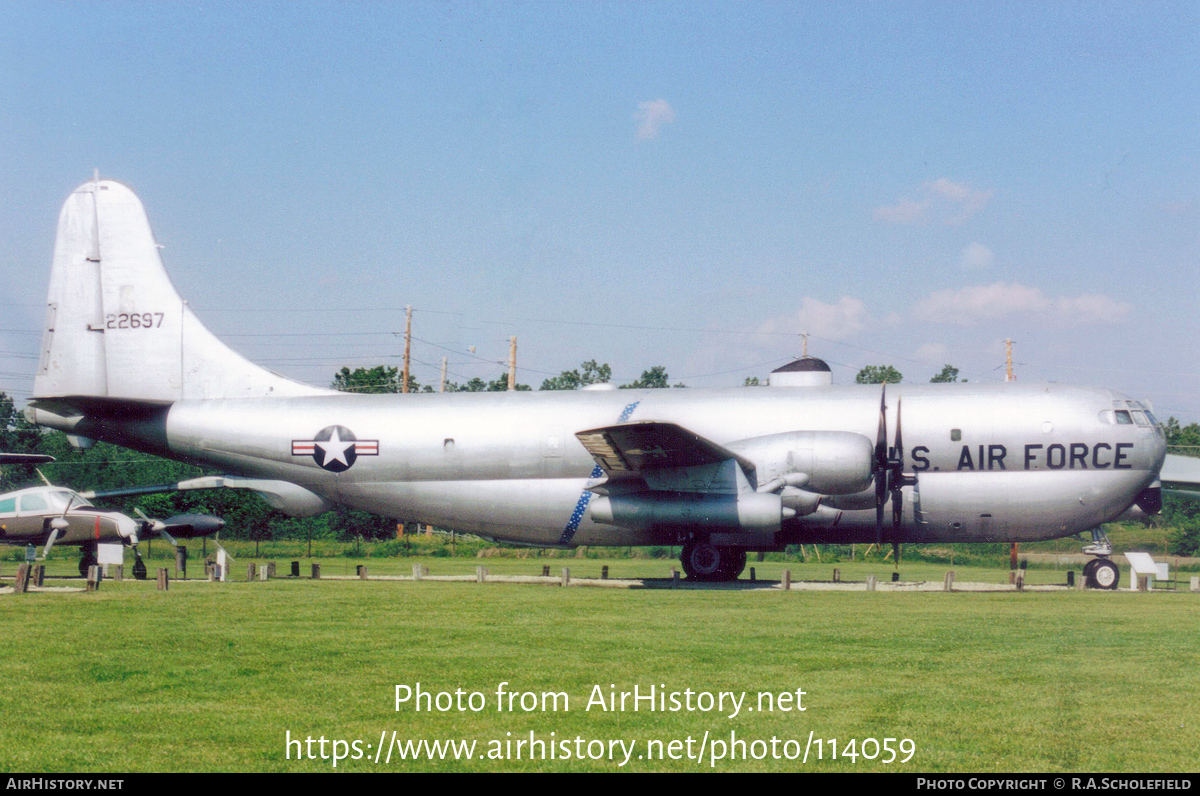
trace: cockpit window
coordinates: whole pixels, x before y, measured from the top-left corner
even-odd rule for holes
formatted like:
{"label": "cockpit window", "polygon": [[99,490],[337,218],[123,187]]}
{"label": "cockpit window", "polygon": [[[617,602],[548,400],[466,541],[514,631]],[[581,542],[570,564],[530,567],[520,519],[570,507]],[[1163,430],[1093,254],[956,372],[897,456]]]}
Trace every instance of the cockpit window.
{"label": "cockpit window", "polygon": [[1135,423],[1140,426],[1146,426],[1150,424],[1144,412],[1135,410],[1132,413]]}
{"label": "cockpit window", "polygon": [[55,510],[65,510],[91,506],[91,504],[76,493],[66,490],[57,490],[46,495],[48,501]]}
{"label": "cockpit window", "polygon": [[1133,424],[1133,420],[1129,412],[1125,410],[1116,410],[1115,412],[1117,424],[1122,425],[1129,425]]}
{"label": "cockpit window", "polygon": [[47,502],[43,496],[35,493],[21,496],[20,501],[20,511],[42,511],[48,508]]}
{"label": "cockpit window", "polygon": [[1155,426],[1159,426],[1161,425],[1155,416],[1151,411],[1147,410],[1146,414],[1151,424]]}

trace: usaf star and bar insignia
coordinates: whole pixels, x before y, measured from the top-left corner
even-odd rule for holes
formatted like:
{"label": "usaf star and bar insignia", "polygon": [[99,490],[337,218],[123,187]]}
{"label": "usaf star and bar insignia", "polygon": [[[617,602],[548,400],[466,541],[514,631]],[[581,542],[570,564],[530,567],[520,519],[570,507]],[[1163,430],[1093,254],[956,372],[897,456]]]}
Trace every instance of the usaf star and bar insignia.
{"label": "usaf star and bar insignia", "polygon": [[292,456],[311,456],[317,465],[331,472],[339,473],[349,469],[355,462],[359,456],[377,456],[379,452],[379,440],[358,440],[348,428],[338,425],[332,425],[321,430],[311,440],[292,440]]}

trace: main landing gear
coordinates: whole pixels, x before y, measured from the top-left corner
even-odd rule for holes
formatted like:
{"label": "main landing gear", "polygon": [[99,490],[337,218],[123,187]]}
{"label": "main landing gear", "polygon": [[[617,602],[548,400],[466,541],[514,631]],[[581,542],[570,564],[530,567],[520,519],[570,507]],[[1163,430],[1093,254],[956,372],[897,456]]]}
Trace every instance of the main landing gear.
{"label": "main landing gear", "polygon": [[90,567],[98,565],[97,551],[94,544],[84,545],[81,549],[81,556],[78,567],[80,575],[86,578],[88,575]]}
{"label": "main landing gear", "polygon": [[747,554],[744,548],[712,545],[709,541],[692,539],[684,545],[681,554],[681,562],[688,579],[705,582],[732,581],[737,579],[744,569],[747,561]]}
{"label": "main landing gear", "polygon": [[1118,567],[1110,559],[1113,549],[1110,541],[1102,529],[1096,528],[1091,530],[1092,538],[1092,543],[1084,546],[1083,550],[1084,554],[1098,556],[1085,564],[1083,572],[1087,588],[1114,590],[1118,588],[1120,576]]}

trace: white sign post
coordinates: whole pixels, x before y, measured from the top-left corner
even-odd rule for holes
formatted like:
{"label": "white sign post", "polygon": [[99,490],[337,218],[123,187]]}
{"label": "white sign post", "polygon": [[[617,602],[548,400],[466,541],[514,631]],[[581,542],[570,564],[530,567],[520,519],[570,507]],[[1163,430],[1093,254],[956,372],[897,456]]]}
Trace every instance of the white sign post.
{"label": "white sign post", "polygon": [[1153,580],[1160,575],[1159,569],[1150,554],[1142,552],[1132,552],[1123,554],[1131,566],[1130,588],[1134,591],[1138,590],[1140,576],[1145,576],[1149,578],[1148,588],[1153,590]]}
{"label": "white sign post", "polygon": [[97,560],[99,564],[103,566],[104,576],[109,576],[109,564],[123,566],[125,546],[120,544],[97,544]]}

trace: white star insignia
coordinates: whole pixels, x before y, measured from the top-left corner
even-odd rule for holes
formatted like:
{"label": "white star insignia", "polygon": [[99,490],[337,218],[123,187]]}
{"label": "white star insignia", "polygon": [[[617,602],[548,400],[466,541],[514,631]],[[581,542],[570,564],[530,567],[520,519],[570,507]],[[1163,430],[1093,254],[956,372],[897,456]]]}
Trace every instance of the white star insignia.
{"label": "white star insignia", "polygon": [[325,455],[322,466],[327,466],[334,461],[339,461],[349,468],[349,463],[346,457],[346,451],[356,446],[354,441],[344,441],[340,439],[337,428],[334,429],[329,440],[325,441],[315,441],[315,445],[323,450]]}

